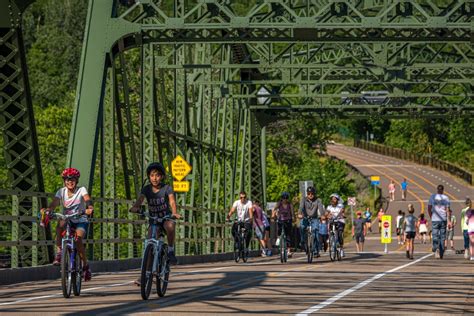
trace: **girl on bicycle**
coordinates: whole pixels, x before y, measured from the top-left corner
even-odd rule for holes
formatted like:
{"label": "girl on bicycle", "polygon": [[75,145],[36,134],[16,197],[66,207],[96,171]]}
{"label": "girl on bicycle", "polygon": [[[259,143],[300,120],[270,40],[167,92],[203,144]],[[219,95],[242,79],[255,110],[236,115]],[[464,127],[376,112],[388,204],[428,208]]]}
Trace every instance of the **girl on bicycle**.
{"label": "girl on bicycle", "polygon": [[327,207],[326,212],[326,216],[333,219],[337,224],[338,236],[339,242],[341,249],[341,256],[344,257],[344,250],[343,252],[344,241],[343,234],[345,226],[344,206],[342,198],[338,194],[334,193],[330,195],[330,203]]}
{"label": "girl on bicycle", "polygon": [[[164,182],[166,175],[165,167],[160,162],[153,162],[146,169],[147,176],[150,183],[143,187],[136,201],[130,210],[130,212],[137,213],[140,211],[140,207],[146,198],[150,215],[156,217],[163,217],[167,215],[171,215],[178,220],[182,217],[177,212],[176,202],[174,192],[172,188]],[[162,224],[166,232],[168,244],[168,256],[171,264],[177,264],[177,260],[174,249],[175,233],[175,223],[171,221],[167,221]],[[152,238],[151,225],[148,230],[148,238]]]}
{"label": "girl on bicycle", "polygon": [[[48,208],[41,210],[42,214],[52,212],[56,207],[61,206],[63,214],[68,215],[78,213],[83,215],[77,219],[71,219],[71,228],[75,229],[77,241],[76,246],[83,264],[85,282],[91,280],[91,270],[88,264],[82,240],[86,236],[88,225],[88,216],[93,215],[93,206],[89,195],[85,187],[78,187],[78,181],[80,177],[80,172],[74,168],[67,168],[62,172],[62,176],[64,183],[64,187],[58,190]],[[61,265],[61,248],[62,234],[65,229],[65,221],[60,220],[56,228],[56,247],[57,252],[54,260],[53,265]]]}
{"label": "girl on bicycle", "polygon": [[[288,257],[292,256],[290,245],[291,245],[292,225],[292,221],[294,212],[292,204],[289,201],[289,193],[283,192],[280,200],[275,207],[272,212],[272,218],[277,219],[278,229],[278,236],[280,236],[283,228],[284,229],[288,245]],[[280,240],[279,242],[285,242]]]}

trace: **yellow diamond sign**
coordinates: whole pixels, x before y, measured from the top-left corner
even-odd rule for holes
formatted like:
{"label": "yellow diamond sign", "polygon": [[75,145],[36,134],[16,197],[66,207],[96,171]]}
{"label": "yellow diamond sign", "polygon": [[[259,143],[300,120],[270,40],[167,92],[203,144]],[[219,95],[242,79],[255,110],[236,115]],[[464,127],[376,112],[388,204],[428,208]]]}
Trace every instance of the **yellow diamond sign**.
{"label": "yellow diamond sign", "polygon": [[171,163],[171,172],[173,176],[176,180],[181,181],[191,172],[192,168],[184,158],[179,155],[175,157],[175,158]]}

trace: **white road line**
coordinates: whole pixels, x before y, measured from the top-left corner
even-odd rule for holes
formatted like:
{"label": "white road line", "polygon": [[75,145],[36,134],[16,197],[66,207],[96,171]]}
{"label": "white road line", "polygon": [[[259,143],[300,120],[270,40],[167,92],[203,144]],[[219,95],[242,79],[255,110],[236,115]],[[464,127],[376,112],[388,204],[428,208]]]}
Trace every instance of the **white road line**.
{"label": "white road line", "polygon": [[369,279],[365,280],[349,289],[339,293],[336,295],[317,305],[315,305],[299,313],[295,315],[299,316],[308,315],[318,311],[328,306],[342,298],[377,280],[383,277],[388,274],[390,274],[407,267],[417,263],[433,255],[432,253],[421,257],[421,258],[409,263],[395,268],[380,274],[375,275]]}

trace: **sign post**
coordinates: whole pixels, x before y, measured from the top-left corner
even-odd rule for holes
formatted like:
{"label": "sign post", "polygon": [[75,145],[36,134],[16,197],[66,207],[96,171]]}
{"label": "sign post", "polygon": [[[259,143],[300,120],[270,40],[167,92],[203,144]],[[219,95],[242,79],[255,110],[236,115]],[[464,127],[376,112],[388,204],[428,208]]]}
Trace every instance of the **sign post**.
{"label": "sign post", "polygon": [[353,207],[356,206],[356,197],[348,197],[348,205],[350,205],[351,216],[352,226],[354,222],[354,218]]}
{"label": "sign post", "polygon": [[391,243],[391,216],[389,215],[386,215],[382,216],[382,222],[381,239],[381,243],[386,245],[385,246],[385,253],[388,253],[388,244]]}
{"label": "sign post", "polygon": [[375,208],[376,192],[376,186],[379,185],[380,185],[380,176],[371,176],[370,179],[371,179],[371,183],[374,187],[374,210]]}
{"label": "sign post", "polygon": [[191,172],[192,168],[185,159],[178,154],[171,163],[171,170],[172,174],[176,181],[173,181],[173,190],[176,192],[188,192],[190,188],[189,181],[181,181]]}

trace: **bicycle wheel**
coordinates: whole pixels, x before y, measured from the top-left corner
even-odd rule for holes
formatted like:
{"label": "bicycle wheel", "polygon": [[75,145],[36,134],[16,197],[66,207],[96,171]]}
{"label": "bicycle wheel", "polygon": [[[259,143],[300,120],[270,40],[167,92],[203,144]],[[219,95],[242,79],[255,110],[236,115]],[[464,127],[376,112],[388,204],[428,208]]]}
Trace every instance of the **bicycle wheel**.
{"label": "bicycle wheel", "polygon": [[329,254],[331,262],[336,260],[336,251],[337,251],[336,247],[336,243],[335,236],[332,234],[331,233],[329,240]]}
{"label": "bicycle wheel", "polygon": [[154,251],[154,247],[152,244],[148,244],[146,249],[144,253],[144,256],[142,260],[141,271],[141,278],[140,282],[141,294],[143,300],[147,300],[150,294],[152,286],[153,280],[153,271]]}
{"label": "bicycle wheel", "polygon": [[71,261],[70,252],[70,248],[65,244],[62,250],[61,267],[61,279],[63,296],[66,298],[69,298],[71,294],[72,286],[72,278],[73,278],[72,274]]}
{"label": "bicycle wheel", "polygon": [[240,259],[240,242],[238,241],[234,241],[234,254],[233,252],[235,262],[238,263]]}
{"label": "bicycle wheel", "polygon": [[307,234],[307,240],[306,247],[307,261],[308,263],[312,263],[313,259],[313,236],[308,231]]}
{"label": "bicycle wheel", "polygon": [[73,292],[75,296],[79,296],[80,294],[82,285],[83,267],[82,261],[76,248],[74,258],[74,264],[75,266],[73,274],[72,273],[73,279],[72,277]]}
{"label": "bicycle wheel", "polygon": [[245,236],[242,232],[241,239],[241,243],[240,241],[241,247],[241,257],[244,263],[246,263],[248,260],[248,252],[245,246],[246,244]]}
{"label": "bicycle wheel", "polygon": [[283,263],[287,262],[287,248],[286,237],[283,233],[280,237],[280,255],[281,263]]}
{"label": "bicycle wheel", "polygon": [[165,244],[162,248],[160,255],[159,261],[160,263],[158,269],[158,273],[156,277],[156,284],[157,292],[158,296],[163,297],[165,294],[167,289],[169,277],[170,269],[170,267],[168,255],[168,248]]}

